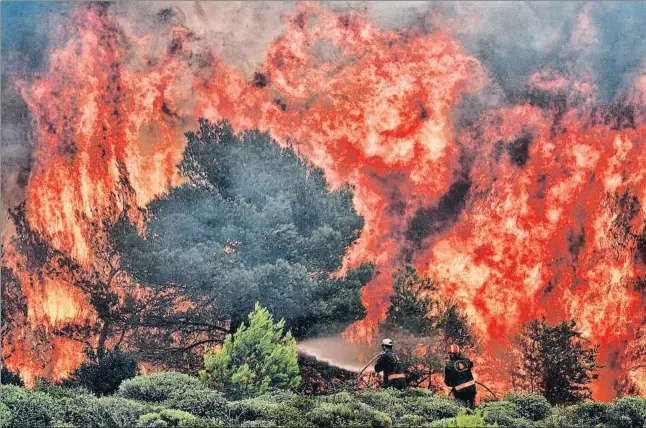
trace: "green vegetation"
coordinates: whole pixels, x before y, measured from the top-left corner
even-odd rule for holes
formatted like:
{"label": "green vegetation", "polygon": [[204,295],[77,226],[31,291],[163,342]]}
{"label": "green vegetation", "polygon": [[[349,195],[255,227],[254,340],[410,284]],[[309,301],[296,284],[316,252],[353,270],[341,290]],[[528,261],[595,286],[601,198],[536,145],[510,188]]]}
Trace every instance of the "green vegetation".
{"label": "green vegetation", "polygon": [[[188,182],[150,203],[147,239],[142,238],[133,225],[123,221],[113,228],[112,241],[121,258],[123,268],[139,282],[148,286],[157,300],[142,310],[141,318],[154,330],[141,336],[139,346],[141,359],[184,370],[199,368],[200,351],[204,344],[221,345],[226,335],[235,332],[257,301],[270,310],[297,339],[317,334],[337,333],[366,314],[361,299],[361,288],[372,278],[372,266],[365,265],[349,270],[344,277],[331,277],[339,269],[346,250],[359,236],[364,221],[353,208],[351,188],[330,189],[321,170],[312,167],[291,149],[281,147],[265,133],[251,130],[237,135],[227,122],[212,123],[201,119],[199,129],[186,134],[188,142],[178,171]],[[173,299],[187,301],[186,310],[178,311]]]}
{"label": "green vegetation", "polygon": [[118,389],[123,380],[129,379],[135,377],[138,373],[138,362],[130,355],[117,349],[108,351],[103,355],[99,357],[90,352],[90,360],[82,364],[72,375],[66,383],[72,386],[80,386],[95,394],[100,395],[112,394]]}
{"label": "green vegetation", "polygon": [[297,350],[296,343],[290,332],[283,333],[285,323],[284,319],[274,324],[273,317],[268,310],[256,303],[255,310],[249,314],[249,326],[242,325],[234,335],[227,335],[223,347],[205,352],[204,358],[204,370],[200,371],[200,377],[208,384],[222,389],[232,396],[252,396],[274,389],[292,389],[297,387],[300,381]]}
{"label": "green vegetation", "polygon": [[208,388],[197,379],[175,373],[161,373],[155,375],[141,376],[124,382],[117,395],[100,397],[80,391],[58,387],[30,390],[14,385],[2,385],[2,409],[3,427],[120,427],[208,427],[231,426],[258,427],[337,427],[342,426],[371,427],[550,427],[554,428],[580,426],[642,428],[646,420],[646,399],[638,397],[624,397],[609,403],[587,402],[575,405],[553,407],[538,395],[525,395],[509,397],[502,401],[482,403],[474,412],[462,407],[449,398],[435,395],[427,390],[414,388],[404,391],[391,390],[347,392],[318,396],[304,396],[288,391],[270,391],[257,396],[227,402],[221,393]]}
{"label": "green vegetation", "polygon": [[562,322],[553,326],[549,325],[544,317],[539,319],[528,322],[517,336],[515,340],[519,354],[516,365],[512,366],[511,373],[514,389],[543,395],[552,404],[571,404],[581,402],[591,397],[590,383],[598,378],[598,372],[600,368],[596,363],[598,352],[598,346],[591,346],[578,329],[575,321]]}

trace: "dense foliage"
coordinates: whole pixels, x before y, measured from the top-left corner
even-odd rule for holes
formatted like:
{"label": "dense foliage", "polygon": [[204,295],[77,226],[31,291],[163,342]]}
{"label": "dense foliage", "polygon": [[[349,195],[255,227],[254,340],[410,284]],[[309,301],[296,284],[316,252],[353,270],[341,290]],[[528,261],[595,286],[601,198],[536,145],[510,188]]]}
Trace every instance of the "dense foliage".
{"label": "dense foliage", "polygon": [[544,318],[532,321],[526,324],[516,339],[519,352],[518,363],[512,367],[512,377],[515,389],[542,394],[551,404],[570,404],[580,402],[591,397],[590,383],[598,378],[598,372],[599,368],[596,364],[598,346],[591,346],[578,329],[574,321],[560,323],[551,327]]}
{"label": "dense foliage", "polygon": [[75,371],[67,382],[71,385],[80,386],[95,394],[100,395],[112,394],[118,389],[122,381],[135,377],[138,373],[138,363],[130,354],[122,352],[117,348],[107,352],[101,356],[98,356],[93,353],[89,353],[89,361],[85,362]]}
{"label": "dense foliage", "polygon": [[7,385],[11,384],[12,385],[23,386],[23,382],[18,373],[15,373],[3,365],[0,370],[1,370],[0,375],[0,379],[1,383]]}
{"label": "dense foliage", "polygon": [[188,142],[179,169],[188,182],[148,205],[147,238],[142,238],[134,226],[122,223],[114,229],[113,240],[120,253],[123,266],[141,283],[148,284],[155,293],[165,293],[186,302],[181,313],[156,307],[149,311],[145,309],[142,318],[150,326],[176,325],[186,342],[179,345],[172,342],[172,335],[162,337],[140,336],[142,349],[158,349],[160,359],[167,359],[175,352],[184,352],[208,342],[221,343],[225,334],[239,326],[258,301],[286,324],[296,338],[319,334],[340,332],[352,322],[362,318],[365,312],[361,299],[361,288],[372,278],[372,266],[366,265],[350,270],[342,277],[330,276],[339,269],[346,250],[358,237],[364,221],[353,209],[351,190],[347,187],[331,191],[321,171],[314,168],[298,157],[292,149],[281,147],[266,134],[254,130],[236,135],[227,122],[213,124],[201,119],[198,131],[187,133]]}
{"label": "dense foliage", "polygon": [[300,381],[296,343],[290,332],[284,333],[284,320],[274,323],[273,316],[256,302],[255,310],[249,314],[249,326],[243,325],[232,335],[228,334],[222,347],[207,351],[204,355],[204,370],[200,371],[200,377],[208,384],[219,388],[234,396],[256,395],[274,389],[295,389]]}
{"label": "dense foliage", "polygon": [[100,397],[80,391],[58,387],[37,388],[31,391],[15,385],[2,385],[2,413],[3,427],[115,427],[206,427],[229,426],[256,427],[330,427],[346,426],[369,427],[446,427],[457,426],[544,427],[554,428],[580,426],[627,427],[643,428],[646,418],[646,399],[638,397],[624,397],[609,403],[588,402],[576,405],[552,407],[543,397],[535,395],[510,396],[501,401],[484,402],[474,411],[465,409],[449,398],[436,395],[426,389],[392,390],[366,390],[318,396],[304,396],[286,391],[273,391],[254,397],[228,401],[219,392],[209,389],[197,379],[175,373],[162,373],[155,375],[137,377],[124,382],[117,395]]}

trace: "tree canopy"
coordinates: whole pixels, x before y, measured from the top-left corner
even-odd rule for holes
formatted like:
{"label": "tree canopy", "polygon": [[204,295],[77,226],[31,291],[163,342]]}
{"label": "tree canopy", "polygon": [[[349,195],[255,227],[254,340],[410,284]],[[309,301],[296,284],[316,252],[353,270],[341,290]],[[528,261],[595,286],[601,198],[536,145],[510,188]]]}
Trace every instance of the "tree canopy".
{"label": "tree canopy", "polygon": [[570,404],[580,402],[591,397],[590,383],[598,378],[599,367],[596,363],[598,351],[598,346],[591,346],[578,329],[575,321],[562,322],[551,327],[544,317],[527,323],[515,340],[521,354],[518,362],[512,371],[512,375],[514,386],[521,390],[540,393],[552,404]]}
{"label": "tree canopy", "polygon": [[212,123],[200,119],[198,131],[186,133],[188,141],[179,169],[188,182],[150,204],[146,238],[142,238],[132,225],[117,228],[115,239],[123,264],[136,279],[158,290],[180,287],[192,307],[188,312],[195,323],[225,321],[235,330],[257,300],[279,318],[283,318],[296,337],[322,332],[338,332],[365,314],[360,297],[360,289],[372,277],[372,267],[368,265],[348,270],[346,275],[331,277],[340,267],[347,248],[358,238],[363,222],[352,207],[352,195],[348,186],[332,192],[320,170],[311,167],[290,148],[281,147],[265,133],[250,130],[236,135],[227,122]]}

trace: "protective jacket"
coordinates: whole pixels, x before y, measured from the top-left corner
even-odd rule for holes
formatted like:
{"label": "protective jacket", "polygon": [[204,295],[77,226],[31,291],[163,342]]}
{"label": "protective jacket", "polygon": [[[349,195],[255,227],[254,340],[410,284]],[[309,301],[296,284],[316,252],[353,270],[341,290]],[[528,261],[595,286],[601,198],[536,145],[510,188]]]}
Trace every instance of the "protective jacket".
{"label": "protective jacket", "polygon": [[389,349],[379,357],[375,365],[375,372],[383,372],[383,387],[386,388],[390,387],[400,389],[406,388],[405,372],[405,368],[403,364],[393,352],[392,349]]}
{"label": "protective jacket", "polygon": [[453,393],[456,398],[464,402],[471,407],[473,408],[476,391],[475,381],[472,373],[473,363],[467,358],[460,355],[455,358],[453,358],[445,365],[445,384],[450,387],[452,387]]}

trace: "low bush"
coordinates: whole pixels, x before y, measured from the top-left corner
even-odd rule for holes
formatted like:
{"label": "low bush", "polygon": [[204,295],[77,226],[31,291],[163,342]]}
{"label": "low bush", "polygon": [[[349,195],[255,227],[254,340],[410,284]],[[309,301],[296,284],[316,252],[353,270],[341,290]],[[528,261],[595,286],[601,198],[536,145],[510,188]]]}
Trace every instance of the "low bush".
{"label": "low bush", "polygon": [[112,394],[117,391],[122,381],[135,377],[138,373],[138,366],[137,362],[130,354],[122,352],[118,349],[114,349],[107,352],[100,358],[93,356],[91,360],[83,363],[72,375],[66,383],[72,386],[76,385],[81,386],[93,393],[99,395],[103,395]]}
{"label": "low bush", "polygon": [[362,403],[356,403],[355,405],[326,403],[324,402],[305,415],[306,420],[315,427],[326,428],[335,428],[340,426],[347,427],[371,427],[375,428],[388,427],[392,426],[392,419],[385,413],[375,410],[368,406]]}
{"label": "low bush", "polygon": [[[9,393],[10,397],[5,396],[7,390],[4,385],[1,392],[3,392],[2,401],[8,407],[7,419],[2,421],[2,426],[6,428],[41,427],[51,427],[57,422],[61,422],[62,415],[53,398],[42,392],[25,392],[14,390]],[[9,402],[5,401],[9,397]],[[13,388],[21,388],[16,386]]]}
{"label": "low bush", "polygon": [[62,420],[75,426],[80,427],[97,427],[102,425],[102,416],[99,410],[99,406],[98,399],[94,396],[82,394],[75,397],[65,397],[57,400],[57,404],[62,414]]}
{"label": "low bush", "polygon": [[375,391],[363,391],[358,395],[358,399],[362,402],[374,408],[385,412],[396,418],[403,418],[404,416],[411,415],[410,409],[407,408],[404,402],[405,400],[399,397],[399,394],[393,390],[385,389],[387,390]]}
{"label": "low bush", "polygon": [[580,426],[593,427],[605,425],[607,418],[607,410],[608,404],[591,401],[571,406],[558,406],[553,408],[550,417],[544,421],[544,426],[551,428],[566,428],[574,426]]}
{"label": "low bush", "polygon": [[404,391],[389,389],[378,391],[364,391],[358,394],[358,398],[361,402],[390,415],[393,419],[396,425],[402,425],[404,417],[423,420],[424,421],[432,421],[447,418],[455,417],[463,407],[452,399],[435,395],[430,391],[423,389],[411,388]]}
{"label": "low bush", "polygon": [[13,372],[3,365],[0,370],[0,380],[2,385],[8,385],[25,386],[19,374],[14,372]]}
{"label": "low bush", "polygon": [[160,428],[171,427],[175,428],[180,427],[184,428],[195,427],[198,421],[197,417],[181,410],[170,409],[166,409],[159,412],[143,414],[137,421],[137,428]]}
{"label": "low bush", "polygon": [[520,417],[534,421],[542,420],[548,417],[551,411],[551,406],[544,396],[537,394],[530,394],[526,395],[520,395],[510,396],[506,399],[517,406],[517,412]]}
{"label": "low bush", "polygon": [[418,427],[423,425],[425,421],[424,418],[418,415],[403,415],[402,417],[394,421],[393,426],[397,428]]}
{"label": "low bush", "polygon": [[188,412],[196,416],[209,418],[222,419],[228,419],[228,412],[227,401],[221,393],[214,391],[192,390],[181,395],[177,394],[171,394],[171,397],[161,404],[166,407],[183,411]]}
{"label": "low bush", "polygon": [[424,397],[412,398],[406,399],[402,401],[407,413],[421,416],[427,420],[430,421],[447,418],[456,417],[463,407],[455,401],[446,397],[436,396],[429,396],[428,398]]}
{"label": "low bush", "polygon": [[153,407],[138,402],[118,397],[102,397],[98,398],[94,396],[85,394],[80,394],[73,398],[65,397],[57,400],[56,404],[62,413],[61,420],[77,427],[87,427],[118,428],[128,426],[134,426],[141,415],[150,411]]}
{"label": "low bush", "polygon": [[280,426],[297,426],[302,412],[288,403],[276,402],[271,395],[265,395],[257,397],[233,402],[228,404],[230,418],[239,422],[261,420],[270,421]]}
{"label": "low bush", "polygon": [[4,385],[4,383],[1,387],[2,403],[8,406],[8,407],[12,407],[19,402],[25,400],[30,393],[30,392],[23,387],[14,385]]}
{"label": "low bush", "polygon": [[487,423],[484,418],[484,414],[481,410],[477,410],[475,413],[471,414],[464,408],[455,418],[442,419],[424,425],[424,427],[433,428],[455,427],[466,428],[496,426]]}
{"label": "low bush", "polygon": [[98,411],[103,421],[103,426],[110,427],[117,427],[134,426],[139,417],[143,414],[149,411],[151,407],[141,403],[134,401],[118,397],[100,397],[98,400]]}
{"label": "low bush", "polygon": [[277,428],[278,426],[275,422],[266,420],[255,420],[253,421],[247,421],[243,422],[240,426],[242,428]]}
{"label": "low bush", "polygon": [[206,392],[210,390],[198,379],[185,374],[174,372],[164,372],[143,376],[139,376],[123,381],[118,391],[118,395],[125,398],[142,401],[158,403],[198,391],[202,391]]}
{"label": "low bush", "polygon": [[496,424],[502,427],[513,427],[518,425],[518,420],[520,416],[518,412],[518,406],[512,402],[502,400],[504,401],[492,401],[484,403],[478,408],[485,413],[484,419],[487,424]]}
{"label": "low bush", "polygon": [[642,428],[646,423],[646,399],[639,397],[625,397],[617,399],[610,404],[607,409],[607,418],[606,423],[611,426],[632,427]]}

